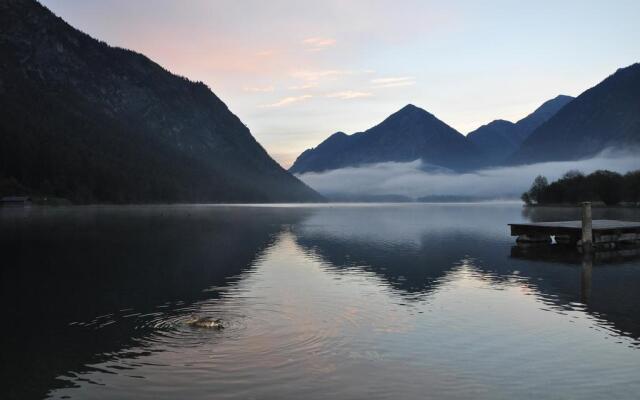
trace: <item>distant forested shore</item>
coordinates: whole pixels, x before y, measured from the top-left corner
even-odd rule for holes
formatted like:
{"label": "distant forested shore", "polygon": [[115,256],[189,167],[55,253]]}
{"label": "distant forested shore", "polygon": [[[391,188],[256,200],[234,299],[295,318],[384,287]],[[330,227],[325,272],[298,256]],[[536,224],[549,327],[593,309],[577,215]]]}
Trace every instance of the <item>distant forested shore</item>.
{"label": "distant forested shore", "polygon": [[527,206],[564,205],[576,205],[582,202],[588,201],[607,206],[640,206],[640,170],[633,171],[623,174],[607,170],[599,170],[587,175],[579,171],[573,170],[567,172],[559,179],[550,184],[545,176],[536,176],[530,189],[522,194],[521,199]]}

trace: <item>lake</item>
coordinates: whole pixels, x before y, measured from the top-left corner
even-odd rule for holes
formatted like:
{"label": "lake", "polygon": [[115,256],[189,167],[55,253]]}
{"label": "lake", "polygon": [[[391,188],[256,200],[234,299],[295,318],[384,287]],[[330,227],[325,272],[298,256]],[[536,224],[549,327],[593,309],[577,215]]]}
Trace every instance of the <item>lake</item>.
{"label": "lake", "polygon": [[[510,222],[579,219],[578,208],[524,209],[517,203],[479,204],[415,204],[232,206],[197,205],[173,206],[121,206],[0,208],[0,249],[2,256],[2,398],[147,399],[390,399],[637,398],[640,388],[640,260],[623,258],[597,262],[587,270],[574,253],[517,249],[506,225]],[[640,220],[639,209],[594,209],[594,218]],[[223,319],[224,330],[201,329],[185,324],[192,314]]]}

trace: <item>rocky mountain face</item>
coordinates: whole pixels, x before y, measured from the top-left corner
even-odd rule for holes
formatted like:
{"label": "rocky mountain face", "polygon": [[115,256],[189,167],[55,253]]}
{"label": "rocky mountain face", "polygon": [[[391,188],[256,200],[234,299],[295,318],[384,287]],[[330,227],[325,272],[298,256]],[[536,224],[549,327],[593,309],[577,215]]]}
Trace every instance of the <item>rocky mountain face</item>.
{"label": "rocky mountain face", "polygon": [[111,47],[73,28],[34,0],[1,0],[0,5],[0,180],[12,182],[31,194],[54,195],[82,202],[264,202],[319,201],[321,197],[278,165],[255,140],[248,129],[207,86],[172,74],[143,55],[124,49]]}
{"label": "rocky mountain face", "polygon": [[536,129],[550,118],[574,98],[572,97],[563,95],[559,95],[553,99],[549,100],[544,103],[533,112],[515,123],[503,120],[495,120],[469,133],[466,137],[470,140],[483,152],[483,157],[487,165],[499,165],[505,162],[520,146],[525,139]]}
{"label": "rocky mountain face", "polygon": [[335,133],[315,148],[307,150],[301,154],[289,170],[294,173],[318,172],[352,166],[384,162],[406,162],[421,159],[425,163],[460,171],[475,168],[481,164],[478,149],[461,134],[426,111],[413,105],[408,105],[390,116],[378,125],[363,132],[347,135],[341,132]]}
{"label": "rocky mountain face", "polygon": [[572,160],[591,157],[608,148],[637,149],[640,145],[640,64],[636,64],[620,69],[593,88],[589,89],[573,100],[530,134],[520,147],[507,161],[512,164],[522,164],[549,161]]}

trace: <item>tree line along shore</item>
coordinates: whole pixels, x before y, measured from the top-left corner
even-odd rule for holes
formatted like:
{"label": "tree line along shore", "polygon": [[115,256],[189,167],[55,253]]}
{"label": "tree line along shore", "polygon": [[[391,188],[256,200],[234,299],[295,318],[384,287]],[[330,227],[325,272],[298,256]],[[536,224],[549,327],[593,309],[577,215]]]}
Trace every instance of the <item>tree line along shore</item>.
{"label": "tree line along shore", "polygon": [[640,169],[623,174],[607,170],[598,170],[587,175],[577,170],[572,170],[567,172],[558,180],[549,183],[546,177],[540,175],[535,178],[529,190],[523,193],[521,197],[522,201],[528,206],[569,205],[576,205],[582,202],[588,201],[606,206],[640,206]]}

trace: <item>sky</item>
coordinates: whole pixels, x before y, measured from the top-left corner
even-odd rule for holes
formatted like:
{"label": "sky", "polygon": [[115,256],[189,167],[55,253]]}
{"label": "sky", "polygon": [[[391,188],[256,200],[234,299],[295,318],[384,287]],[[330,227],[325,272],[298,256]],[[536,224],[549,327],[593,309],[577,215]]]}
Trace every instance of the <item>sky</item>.
{"label": "sky", "polygon": [[297,1],[293,0],[165,0],[143,1],[117,0],[43,0],[43,4],[77,28],[112,45],[139,51],[172,72],[207,84],[250,129],[256,138],[277,161],[287,168],[303,150],[315,146],[337,130],[350,133],[366,130],[409,103],[425,109],[464,134],[495,119],[519,120],[547,100],[561,94],[577,96],[620,68],[640,61],[640,1],[547,1],[526,2],[508,1],[348,0]]}

